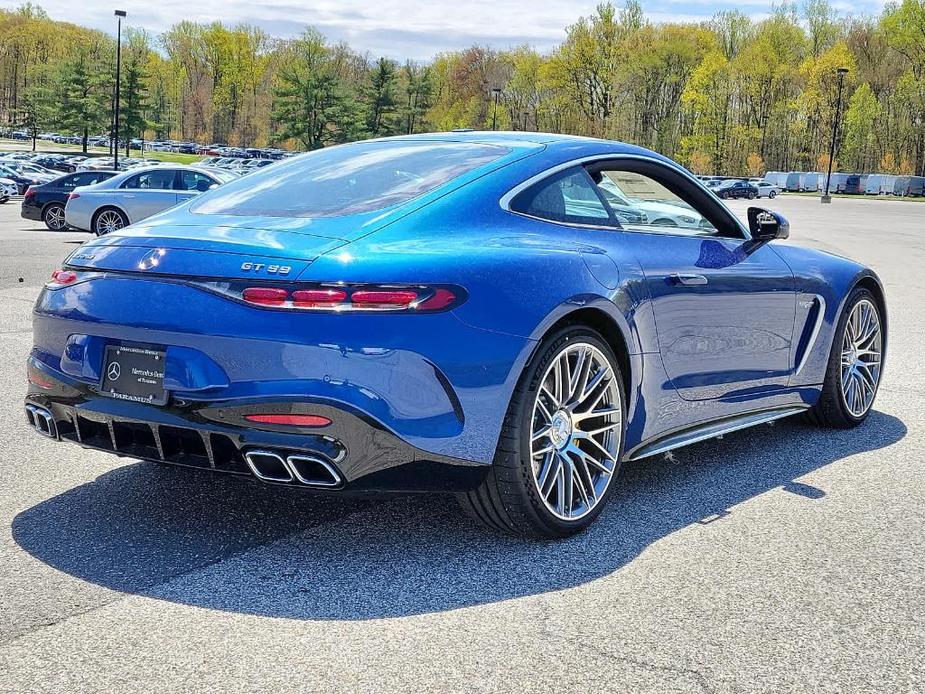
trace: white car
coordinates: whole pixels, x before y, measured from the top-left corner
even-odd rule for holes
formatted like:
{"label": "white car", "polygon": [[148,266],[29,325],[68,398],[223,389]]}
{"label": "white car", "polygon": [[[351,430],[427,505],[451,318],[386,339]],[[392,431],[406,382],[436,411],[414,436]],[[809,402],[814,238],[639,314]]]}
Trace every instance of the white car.
{"label": "white car", "polygon": [[14,181],[6,178],[0,178],[0,204],[7,202],[12,197],[18,194],[18,187]]}
{"label": "white car", "polygon": [[647,224],[652,226],[667,227],[700,228],[704,220],[701,215],[678,200],[678,204],[671,202],[663,202],[629,196],[609,177],[604,176],[597,186],[604,192],[610,203],[632,208],[644,212],[647,218]]}
{"label": "white car", "polygon": [[775,198],[779,194],[784,190],[781,187],[765,179],[757,179],[753,178],[748,181],[758,188],[758,197],[767,197],[771,199]]}

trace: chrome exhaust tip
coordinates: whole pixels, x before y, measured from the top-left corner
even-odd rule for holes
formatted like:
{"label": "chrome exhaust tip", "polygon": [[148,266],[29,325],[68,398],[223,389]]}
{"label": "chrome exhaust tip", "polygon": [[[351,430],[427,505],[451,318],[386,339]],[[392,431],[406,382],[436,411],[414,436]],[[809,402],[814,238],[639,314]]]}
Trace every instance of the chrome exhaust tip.
{"label": "chrome exhaust tip", "polygon": [[321,488],[335,488],[343,485],[343,479],[335,467],[322,457],[308,454],[293,454],[286,456],[271,450],[255,449],[245,453],[244,458],[253,475],[264,482],[283,483],[297,483],[308,487]]}
{"label": "chrome exhaust tip", "polygon": [[247,464],[254,475],[259,479],[266,482],[287,483],[294,481],[293,475],[284,458],[280,455],[274,452],[266,450],[253,450],[246,453],[244,457]]}
{"label": "chrome exhaust tip", "polygon": [[57,440],[58,438],[58,432],[56,423],[54,417],[49,410],[28,403],[25,407],[28,422],[34,429],[44,436]]}
{"label": "chrome exhaust tip", "polygon": [[319,487],[339,487],[342,483],[342,479],[334,467],[329,463],[321,458],[308,455],[290,455],[286,461],[288,466],[297,480],[306,486]]}

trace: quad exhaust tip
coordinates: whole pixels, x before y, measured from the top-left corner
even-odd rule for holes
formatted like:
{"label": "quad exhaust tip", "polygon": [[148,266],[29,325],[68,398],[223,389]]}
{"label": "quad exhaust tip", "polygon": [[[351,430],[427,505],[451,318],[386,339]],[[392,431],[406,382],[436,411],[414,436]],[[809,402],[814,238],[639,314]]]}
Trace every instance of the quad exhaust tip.
{"label": "quad exhaust tip", "polygon": [[294,454],[286,456],[274,451],[261,449],[247,452],[244,457],[247,464],[254,476],[264,482],[283,483],[297,482],[305,486],[321,488],[333,488],[342,485],[342,479],[334,467],[322,458],[306,454]]}
{"label": "quad exhaust tip", "polygon": [[27,404],[25,408],[28,422],[34,429],[43,435],[56,440],[58,439],[58,432],[56,423],[54,417],[49,410],[32,404]]}

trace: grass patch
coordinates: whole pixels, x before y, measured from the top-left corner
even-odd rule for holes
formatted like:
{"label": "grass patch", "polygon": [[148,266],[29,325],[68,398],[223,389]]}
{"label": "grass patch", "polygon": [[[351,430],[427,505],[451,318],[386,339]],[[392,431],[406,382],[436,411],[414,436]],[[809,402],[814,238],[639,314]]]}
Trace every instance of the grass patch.
{"label": "grass patch", "polygon": [[[203,157],[201,155],[146,151],[143,158],[153,160],[184,164],[199,162]],[[82,147],[78,145],[56,144],[39,140],[36,144],[36,152],[62,154],[82,154]],[[0,153],[13,152],[32,152],[32,140],[27,141],[4,139],[0,139]],[[108,148],[88,147],[87,156],[109,156]],[[133,158],[142,158],[140,152],[136,150],[132,150],[129,156]],[[120,157],[124,157],[124,150],[120,150]]]}

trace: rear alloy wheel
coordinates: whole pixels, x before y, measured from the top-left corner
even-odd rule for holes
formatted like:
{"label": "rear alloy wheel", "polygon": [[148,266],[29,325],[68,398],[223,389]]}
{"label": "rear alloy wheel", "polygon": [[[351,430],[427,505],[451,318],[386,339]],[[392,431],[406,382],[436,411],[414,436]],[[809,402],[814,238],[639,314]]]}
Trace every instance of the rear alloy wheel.
{"label": "rear alloy wheel", "polygon": [[772,199],[776,197],[777,193],[774,189],[770,190],[768,195],[769,199]]}
{"label": "rear alloy wheel", "polygon": [[504,423],[495,460],[481,487],[460,496],[464,507],[484,526],[524,536],[559,539],[586,528],[603,509],[618,471],[623,442],[625,411],[622,381],[615,355],[599,334],[587,328],[569,327],[547,339],[538,350],[539,357],[525,373],[516,389]]}
{"label": "rear alloy wheel", "polygon": [[118,230],[128,225],[128,221],[120,211],[115,209],[105,209],[97,215],[94,224],[94,232],[98,237]]}
{"label": "rear alloy wheel", "polygon": [[749,191],[747,195],[748,199],[751,200],[755,199],[757,196],[757,194],[753,191]]}
{"label": "rear alloy wheel", "polygon": [[48,229],[54,231],[59,231],[65,228],[66,224],[65,219],[65,207],[59,203],[52,203],[46,207],[43,213],[43,221]]}
{"label": "rear alloy wheel", "polygon": [[811,420],[820,425],[837,428],[851,428],[863,422],[870,413],[879,387],[885,337],[882,321],[875,297],[867,289],[857,288],[851,294],[839,321],[820,398],[809,414]]}

